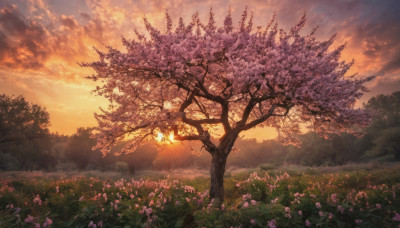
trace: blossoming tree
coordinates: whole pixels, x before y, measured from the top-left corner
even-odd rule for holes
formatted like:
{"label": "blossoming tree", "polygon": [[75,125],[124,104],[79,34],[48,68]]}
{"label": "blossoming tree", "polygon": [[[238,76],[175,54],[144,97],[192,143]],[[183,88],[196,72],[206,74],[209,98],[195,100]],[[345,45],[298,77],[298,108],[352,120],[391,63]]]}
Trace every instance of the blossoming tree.
{"label": "blossoming tree", "polygon": [[[316,131],[322,133],[330,133],[345,129],[352,130],[349,126],[356,124],[363,125],[367,124],[369,117],[363,110],[354,108],[354,103],[363,93],[365,89],[363,83],[371,78],[361,80],[344,76],[352,64],[340,60],[340,54],[345,46],[330,50],[335,37],[323,42],[316,41],[314,35],[315,29],[309,34],[302,36],[299,32],[306,22],[305,14],[290,31],[278,30],[275,15],[265,28],[258,27],[253,33],[252,14],[249,18],[246,9],[237,27],[233,25],[230,11],[226,16],[222,27],[218,28],[215,23],[213,12],[210,11],[208,24],[202,24],[197,13],[193,15],[190,23],[186,26],[181,17],[174,31],[171,17],[166,12],[166,31],[161,31],[152,26],[145,18],[144,22],[148,35],[142,34],[136,31],[137,39],[129,41],[123,38],[123,43],[126,48],[125,52],[109,47],[107,52],[99,52],[99,61],[82,64],[95,69],[96,73],[88,78],[102,81],[94,91],[110,100],[110,106],[94,116],[98,119],[98,147],[105,153],[109,152],[111,146],[119,140],[130,140],[127,151],[133,151],[144,141],[156,139],[161,134],[167,136],[174,134],[174,140],[199,140],[212,157],[210,197],[223,201],[224,196],[223,179],[227,159],[240,133],[258,126],[268,126],[277,128],[281,139],[294,140],[290,136],[300,131],[300,124],[307,123]],[[218,141],[213,139],[212,135],[218,127],[223,133]]]}

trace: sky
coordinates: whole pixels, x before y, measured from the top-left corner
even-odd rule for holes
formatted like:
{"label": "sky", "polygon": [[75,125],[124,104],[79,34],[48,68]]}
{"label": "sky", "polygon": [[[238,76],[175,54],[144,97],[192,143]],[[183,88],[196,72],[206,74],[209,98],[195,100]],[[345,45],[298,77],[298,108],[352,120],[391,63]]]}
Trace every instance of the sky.
{"label": "sky", "polygon": [[[134,28],[144,32],[143,17],[147,18],[156,28],[165,29],[165,12],[167,9],[176,25],[180,16],[189,23],[192,14],[198,11],[201,19],[206,23],[211,6],[218,25],[222,25],[224,17],[231,7],[234,24],[238,22],[243,11],[247,5],[249,11],[254,13],[254,26],[266,26],[275,11],[280,28],[288,29],[297,22],[304,12],[307,14],[307,24],[303,31],[304,35],[318,25],[317,40],[326,40],[334,34],[338,34],[334,46],[348,43],[342,54],[342,59],[350,61],[354,58],[355,63],[349,73],[358,73],[357,77],[362,78],[372,75],[377,77],[366,85],[370,91],[364,95],[358,104],[365,102],[371,97],[378,94],[389,94],[400,89],[400,1],[394,0],[246,0],[201,1],[197,0],[109,0],[105,1],[85,0],[0,0],[0,94],[15,95],[23,95],[27,101],[38,104],[46,108],[50,115],[51,131],[69,135],[74,133],[78,127],[95,126],[94,112],[98,111],[100,106],[106,107],[108,101],[91,93],[96,84],[85,77],[94,73],[89,69],[80,67],[79,63],[98,60],[94,47],[103,51],[107,45],[122,49],[121,36],[130,39],[134,38]],[[276,132],[266,129],[257,129],[247,133],[245,137],[252,137],[266,139],[276,137]]]}

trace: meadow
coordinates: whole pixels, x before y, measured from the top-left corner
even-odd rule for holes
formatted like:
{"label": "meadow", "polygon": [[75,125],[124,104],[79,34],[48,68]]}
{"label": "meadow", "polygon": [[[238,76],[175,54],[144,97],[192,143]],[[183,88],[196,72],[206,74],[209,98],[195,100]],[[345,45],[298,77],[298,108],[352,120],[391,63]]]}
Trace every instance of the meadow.
{"label": "meadow", "polygon": [[400,166],[396,164],[390,167],[371,164],[363,166],[351,165],[334,168],[289,167],[279,168],[265,165],[253,170],[227,171],[225,179],[225,204],[218,205],[208,199],[209,179],[206,172],[194,171],[185,173],[181,171],[174,173],[143,173],[132,176],[115,173],[103,173],[97,172],[75,173],[5,172],[0,174],[0,227],[141,227],[400,227]]}

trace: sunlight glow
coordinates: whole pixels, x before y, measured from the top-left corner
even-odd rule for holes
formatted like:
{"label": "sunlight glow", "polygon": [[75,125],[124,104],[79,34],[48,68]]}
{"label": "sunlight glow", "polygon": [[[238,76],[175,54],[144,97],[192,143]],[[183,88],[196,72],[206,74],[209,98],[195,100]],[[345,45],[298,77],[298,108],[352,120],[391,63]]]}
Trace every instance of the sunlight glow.
{"label": "sunlight glow", "polygon": [[174,141],[174,134],[172,133],[171,132],[169,136],[169,140],[172,144]]}
{"label": "sunlight glow", "polygon": [[159,132],[157,133],[157,137],[155,137],[155,140],[158,142],[168,142],[172,144],[172,142],[173,144],[175,140],[174,139],[174,134],[172,133],[170,133],[168,137],[165,137],[165,135],[163,133]]}
{"label": "sunlight glow", "polygon": [[157,141],[160,142],[163,140],[164,136],[161,132],[159,132],[156,138]]}

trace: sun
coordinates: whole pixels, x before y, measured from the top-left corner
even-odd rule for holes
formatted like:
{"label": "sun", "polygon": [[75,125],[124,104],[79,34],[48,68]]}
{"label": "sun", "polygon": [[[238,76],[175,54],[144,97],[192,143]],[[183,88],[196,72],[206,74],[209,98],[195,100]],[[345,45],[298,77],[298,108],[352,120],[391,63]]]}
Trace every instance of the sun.
{"label": "sun", "polygon": [[164,137],[166,136],[162,133],[160,132],[158,132],[156,137],[155,138],[156,141],[159,142],[168,142],[172,144],[172,142],[173,144],[175,140],[174,139],[174,134],[172,133],[170,133],[168,137]]}

